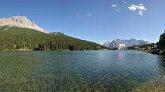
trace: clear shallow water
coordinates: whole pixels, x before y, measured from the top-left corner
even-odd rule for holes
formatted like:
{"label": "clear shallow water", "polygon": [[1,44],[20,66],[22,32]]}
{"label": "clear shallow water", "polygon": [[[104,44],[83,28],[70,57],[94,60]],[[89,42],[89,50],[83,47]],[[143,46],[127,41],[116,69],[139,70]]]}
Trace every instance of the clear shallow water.
{"label": "clear shallow water", "polygon": [[136,51],[74,51],[70,52],[71,51],[67,52],[0,52],[0,91],[17,92],[27,91],[32,92],[165,92],[165,57],[161,56],[154,55],[142,52]]}

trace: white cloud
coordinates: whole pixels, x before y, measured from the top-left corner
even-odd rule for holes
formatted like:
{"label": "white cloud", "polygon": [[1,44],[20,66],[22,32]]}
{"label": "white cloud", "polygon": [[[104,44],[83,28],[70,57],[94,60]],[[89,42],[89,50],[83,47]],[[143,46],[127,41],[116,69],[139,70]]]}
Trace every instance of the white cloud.
{"label": "white cloud", "polygon": [[112,7],[117,7],[119,5],[116,4],[112,4]]}
{"label": "white cloud", "polygon": [[136,5],[132,4],[132,5],[128,7],[128,9],[134,11],[138,10],[142,11],[143,10],[147,10],[143,4]]}
{"label": "white cloud", "polygon": [[135,7],[139,10],[148,10],[144,7],[146,6],[139,5],[141,6],[137,6]]}
{"label": "white cloud", "polygon": [[123,2],[125,4],[128,2]]}
{"label": "white cloud", "polygon": [[141,4],[143,3],[139,4],[141,6],[144,4]]}
{"label": "white cloud", "polygon": [[146,11],[147,10],[143,4],[135,5],[133,4],[127,8],[132,11],[138,11],[138,14],[142,16],[143,16],[143,11]]}
{"label": "white cloud", "polygon": [[143,11],[138,11],[139,15],[143,16]]}
{"label": "white cloud", "polygon": [[136,11],[137,9],[135,5],[133,4],[127,8],[132,11]]}

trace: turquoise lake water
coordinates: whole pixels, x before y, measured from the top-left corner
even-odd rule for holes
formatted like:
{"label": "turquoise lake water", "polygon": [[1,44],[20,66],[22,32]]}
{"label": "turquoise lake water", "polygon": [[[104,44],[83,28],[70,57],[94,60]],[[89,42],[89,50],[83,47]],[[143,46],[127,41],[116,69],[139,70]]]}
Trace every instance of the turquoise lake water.
{"label": "turquoise lake water", "polygon": [[12,51],[8,51],[4,52],[0,52],[0,92],[165,92],[165,57],[138,51],[65,51],[34,51],[30,52]]}

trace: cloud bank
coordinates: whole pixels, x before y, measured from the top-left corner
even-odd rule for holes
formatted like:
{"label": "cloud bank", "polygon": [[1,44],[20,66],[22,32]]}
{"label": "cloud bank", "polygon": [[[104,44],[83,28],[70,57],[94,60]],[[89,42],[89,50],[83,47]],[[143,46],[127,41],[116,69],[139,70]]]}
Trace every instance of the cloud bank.
{"label": "cloud bank", "polygon": [[143,4],[135,5],[133,4],[127,8],[132,11],[138,11],[139,15],[143,16],[143,11],[146,11],[147,10]]}

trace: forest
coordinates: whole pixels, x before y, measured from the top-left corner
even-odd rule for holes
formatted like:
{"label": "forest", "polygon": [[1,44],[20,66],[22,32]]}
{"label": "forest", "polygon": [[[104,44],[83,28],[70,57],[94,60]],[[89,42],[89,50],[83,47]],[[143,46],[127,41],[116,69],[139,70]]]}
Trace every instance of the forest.
{"label": "forest", "polygon": [[161,34],[159,40],[159,49],[164,50],[165,48],[165,32]]}
{"label": "forest", "polygon": [[31,29],[26,28],[14,27],[5,26],[1,26],[0,29],[0,50],[37,50],[41,51],[58,50],[95,50],[104,49],[106,48],[102,46],[93,42],[86,41],[71,37],[59,32],[47,33],[45,33]]}

